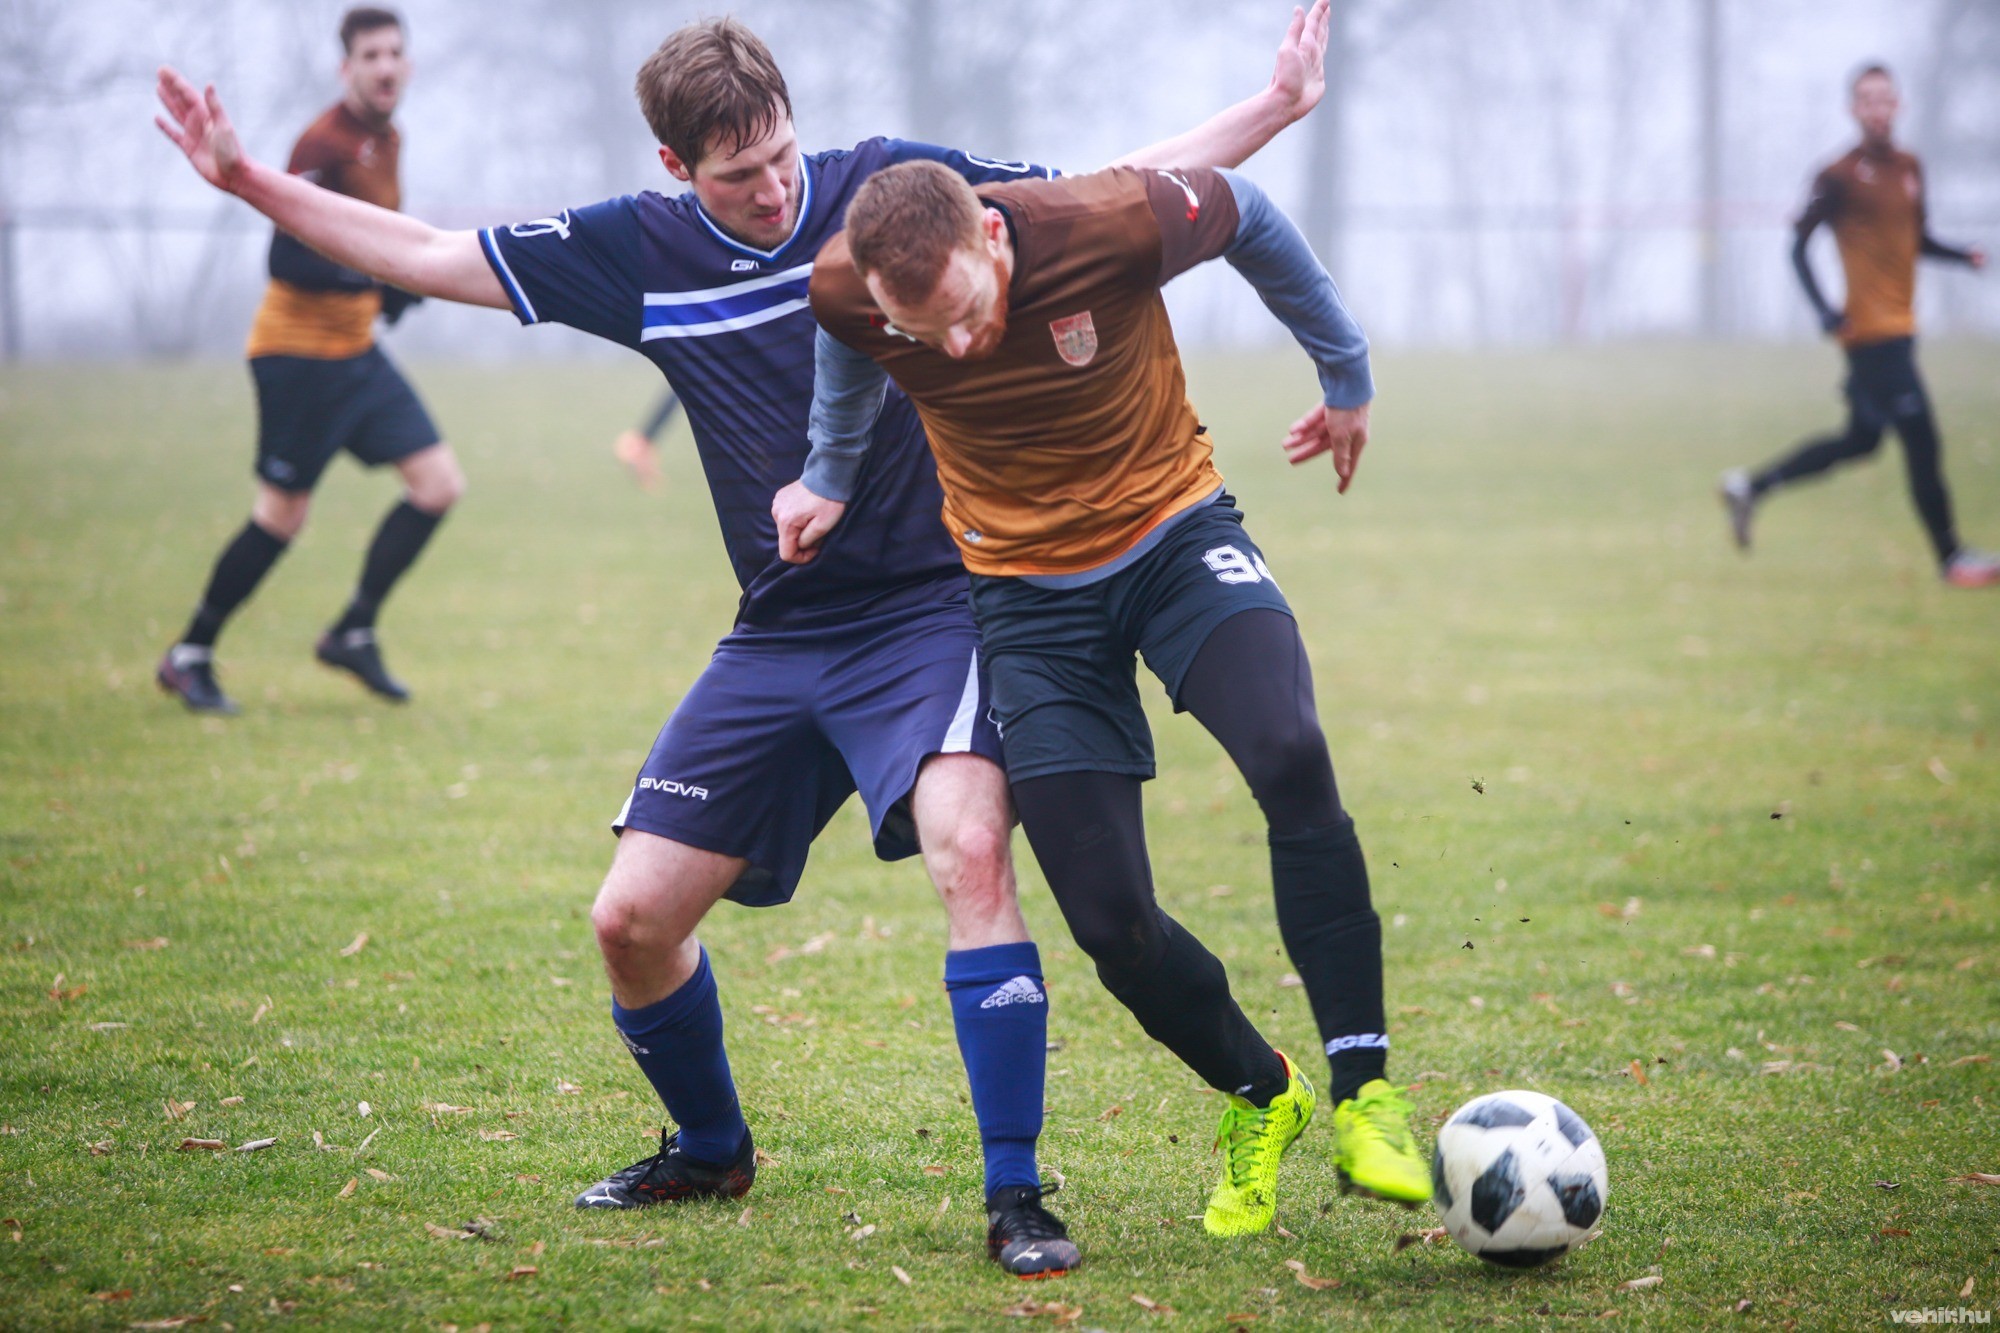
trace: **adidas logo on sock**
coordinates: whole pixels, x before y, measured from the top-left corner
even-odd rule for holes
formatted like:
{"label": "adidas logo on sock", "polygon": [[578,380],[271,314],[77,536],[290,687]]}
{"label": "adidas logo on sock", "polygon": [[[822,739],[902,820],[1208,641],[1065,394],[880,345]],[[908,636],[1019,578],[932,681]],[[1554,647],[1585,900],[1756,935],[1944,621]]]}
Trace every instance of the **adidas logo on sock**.
{"label": "adidas logo on sock", "polygon": [[1020,1003],[1045,1003],[1045,996],[1040,986],[1031,978],[1022,974],[999,986],[979,1005],[982,1010]]}

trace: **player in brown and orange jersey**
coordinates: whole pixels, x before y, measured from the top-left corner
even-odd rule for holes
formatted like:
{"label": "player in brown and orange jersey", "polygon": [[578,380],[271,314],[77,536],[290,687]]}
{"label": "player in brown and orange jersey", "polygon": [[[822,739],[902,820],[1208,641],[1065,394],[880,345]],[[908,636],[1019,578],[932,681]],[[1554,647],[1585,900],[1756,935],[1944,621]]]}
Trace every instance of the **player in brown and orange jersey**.
{"label": "player in brown and orange jersey", "polygon": [[[1723,475],[1721,490],[1738,547],[1749,549],[1755,506],[1770,491],[1872,454],[1892,425],[1902,441],[1912,494],[1947,583],[1965,588],[2000,583],[2000,559],[1960,544],[1941,464],[1941,446],[1926,392],[1915,367],[1913,302],[1917,259],[1922,255],[1984,268],[1984,251],[1946,246],[1928,232],[1922,169],[1917,157],[1894,146],[1893,128],[1900,98],[1888,69],[1871,64],[1852,81],[1852,112],[1863,134],[1861,143],[1820,173],[1797,225],[1792,258],[1801,284],[1827,332],[1840,339],[1848,360],[1849,419],[1844,432],[1812,440],[1753,473],[1737,469]],[[1834,309],[1821,294],[1806,252],[1810,236],[1824,222],[1834,230],[1846,280],[1845,307]]]}
{"label": "player in brown and orange jersey", "polygon": [[[375,617],[385,596],[417,557],[465,484],[459,465],[407,382],[374,341],[377,316],[393,323],[417,298],[324,257],[281,230],[270,245],[268,290],[254,320],[246,349],[259,402],[258,487],[249,520],[221,554],[189,628],[159,664],[157,681],[196,711],[235,712],[213,676],[214,643],[227,617],[248,598],[306,522],[313,487],[335,455],[345,449],[366,465],[394,464],[402,475],[406,493],[383,521],[368,552],[350,605],[315,646],[319,661],[351,673],[380,697],[401,701],[408,691],[385,670],[375,639]],[[401,20],[388,9],[349,10],[341,25],[343,98],[311,123],[294,147],[288,169],[331,190],[392,210],[400,206],[399,136],[391,120],[410,75]]]}
{"label": "player in brown and orange jersey", "polygon": [[861,473],[890,377],[917,408],[939,467],[946,523],[972,576],[973,608],[1019,817],[1067,923],[1106,985],[1146,1030],[1228,1098],[1219,1138],[1228,1158],[1204,1220],[1218,1236],[1260,1232],[1273,1220],[1279,1159],[1311,1118],[1317,1097],[1299,1070],[1264,1040],[1233,998],[1223,964],[1157,904],[1146,850],[1139,788],[1154,772],[1152,744],[1133,672],[1137,654],[1233,758],[1266,816],[1279,930],[1306,987],[1328,1058],[1342,1182],[1413,1206],[1431,1194],[1401,1093],[1387,1082],[1380,929],[1354,824],[1342,807],[1313,696],[1310,666],[1289,606],[1227,492],[1187,390],[1160,286],[1201,261],[1227,256],[1314,359],[1324,394],[1284,443],[1294,463],[1330,452],[1344,491],[1365,440],[1372,386],[1365,340],[1298,232],[1253,184],[1229,171],[1112,169],[1085,176],[974,188],[923,163],[908,163],[873,176],[849,204],[846,233],[819,252],[810,289],[819,335],[810,454],[801,478],[773,506],[786,559],[812,560]]}

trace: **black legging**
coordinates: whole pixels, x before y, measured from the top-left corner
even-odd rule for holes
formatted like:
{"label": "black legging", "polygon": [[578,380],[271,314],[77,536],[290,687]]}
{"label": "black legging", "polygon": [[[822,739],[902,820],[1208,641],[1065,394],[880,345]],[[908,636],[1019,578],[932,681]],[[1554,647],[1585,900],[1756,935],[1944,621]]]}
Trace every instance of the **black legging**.
{"label": "black legging", "polygon": [[[1306,984],[1324,1038],[1365,1035],[1379,1039],[1334,1057],[1336,1101],[1382,1070],[1380,927],[1369,901],[1366,873],[1351,821],[1343,813],[1313,697],[1309,662],[1292,618],[1274,610],[1256,609],[1236,615],[1219,626],[1200,650],[1181,687],[1180,702],[1220,741],[1248,782],[1270,827],[1274,885],[1281,935]],[[1140,779],[1101,772],[1072,772],[1027,779],[1012,787],[1025,832],[1077,943],[1092,959],[1105,986],[1130,1009],[1143,1027],[1216,1088],[1272,1092],[1283,1085],[1282,1068],[1231,995],[1222,963],[1157,905],[1145,843]]]}
{"label": "black legging", "polygon": [[1917,376],[1909,343],[1899,342],[1855,349],[1850,355],[1853,381],[1849,419],[1842,433],[1813,438],[1760,470],[1752,479],[1753,493],[1759,495],[1874,454],[1879,447],[1885,430],[1892,425],[1901,440],[1911,496],[1940,563],[1949,561],[1959,550],[1951,501],[1942,470],[1942,445],[1926,394]]}

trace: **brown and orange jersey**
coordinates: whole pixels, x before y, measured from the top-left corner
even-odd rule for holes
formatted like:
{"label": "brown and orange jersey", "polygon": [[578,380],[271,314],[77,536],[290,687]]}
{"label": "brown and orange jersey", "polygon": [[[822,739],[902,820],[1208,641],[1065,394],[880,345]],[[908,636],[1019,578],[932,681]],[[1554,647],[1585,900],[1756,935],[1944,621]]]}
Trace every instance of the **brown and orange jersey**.
{"label": "brown and orange jersey", "polygon": [[1803,233],[1822,222],[1832,225],[1842,263],[1847,292],[1841,341],[1849,347],[1914,336],[1915,270],[1925,232],[1923,177],[1917,157],[1893,148],[1875,149],[1860,145],[1822,171],[1816,179],[1808,205],[1798,224]]}
{"label": "brown and orange jersey", "polygon": [[811,282],[812,308],[826,333],[875,360],[906,392],[922,418],[936,458],[945,499],[944,518],[971,572],[1002,576],[1072,574],[1098,568],[1129,551],[1157,526],[1213,494],[1222,484],[1207,436],[1186,396],[1184,371],[1159,287],[1184,270],[1223,253],[1237,232],[1238,206],[1227,181],[1214,171],[1114,168],[1086,176],[1013,182],[983,188],[980,199],[1006,215],[1015,253],[1005,336],[991,356],[958,362],[896,330],[873,301],[841,236],[820,251]]}
{"label": "brown and orange jersey", "polygon": [[[346,358],[362,354],[373,344],[373,323],[382,306],[379,290],[372,280],[320,257],[287,234],[275,235],[270,259],[271,279],[252,326],[246,356],[287,355],[322,359]],[[314,120],[294,146],[287,169],[326,188],[391,210],[400,208],[399,135],[393,126],[371,127],[340,102]]]}

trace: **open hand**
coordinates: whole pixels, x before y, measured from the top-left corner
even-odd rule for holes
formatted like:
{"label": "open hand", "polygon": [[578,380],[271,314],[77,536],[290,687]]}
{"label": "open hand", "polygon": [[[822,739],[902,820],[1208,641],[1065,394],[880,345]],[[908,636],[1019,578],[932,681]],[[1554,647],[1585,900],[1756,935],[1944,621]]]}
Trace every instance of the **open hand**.
{"label": "open hand", "polygon": [[1337,492],[1344,494],[1350,485],[1368,436],[1369,404],[1353,409],[1339,409],[1318,405],[1293,424],[1283,444],[1288,460],[1295,466],[1324,453],[1331,453],[1338,481]]}
{"label": "open hand", "polygon": [[1983,247],[1974,246],[1969,250],[1969,260],[1971,268],[1975,271],[1980,271],[1985,268],[1987,261],[1987,254]]}
{"label": "open hand", "polygon": [[1288,105],[1290,119],[1295,120],[1307,115],[1321,99],[1325,90],[1325,62],[1330,20],[1330,0],[1315,0],[1309,11],[1295,8],[1291,23],[1278,51],[1269,91]]}
{"label": "open hand", "polygon": [[201,91],[175,69],[163,66],[158,73],[157,94],[173,120],[156,115],[155,122],[162,132],[182,150],[199,174],[217,188],[230,191],[250,163],[212,85]]}
{"label": "open hand", "polygon": [[788,563],[805,564],[818,556],[821,542],[843,517],[847,504],[821,497],[808,490],[802,480],[784,487],[774,496],[772,513],[777,526],[780,558]]}

